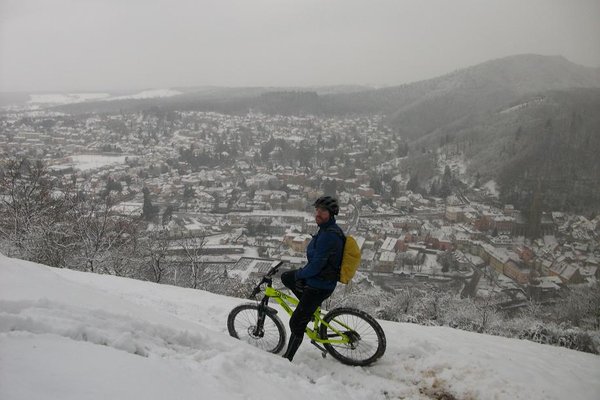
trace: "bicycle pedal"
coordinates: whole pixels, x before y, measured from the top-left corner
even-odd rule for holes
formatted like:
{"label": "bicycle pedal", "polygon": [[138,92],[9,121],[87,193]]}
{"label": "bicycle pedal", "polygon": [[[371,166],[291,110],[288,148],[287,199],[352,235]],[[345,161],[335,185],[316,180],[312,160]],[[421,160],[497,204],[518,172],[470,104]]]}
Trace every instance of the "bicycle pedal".
{"label": "bicycle pedal", "polygon": [[324,347],[320,345],[316,342],[313,340],[311,340],[311,344],[318,348],[321,352],[321,354],[322,358],[326,358],[327,352],[327,351]]}

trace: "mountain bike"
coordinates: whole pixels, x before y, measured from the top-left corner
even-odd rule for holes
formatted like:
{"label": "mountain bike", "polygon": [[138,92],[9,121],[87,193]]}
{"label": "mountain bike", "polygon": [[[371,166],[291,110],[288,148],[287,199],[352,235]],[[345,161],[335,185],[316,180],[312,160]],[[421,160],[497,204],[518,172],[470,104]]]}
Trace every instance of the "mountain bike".
{"label": "mountain bike", "polygon": [[[314,313],[312,322],[307,327],[305,332],[314,346],[321,350],[323,358],[328,354],[345,364],[356,366],[366,366],[372,364],[384,354],[386,347],[386,338],[383,330],[377,321],[365,312],[357,309],[345,308],[335,308],[324,314],[320,307]],[[279,262],[264,275],[262,279],[252,291],[251,298],[255,298],[261,292],[265,295],[257,303],[242,304],[234,308],[228,316],[227,325],[230,335],[272,353],[279,353],[286,344],[286,330],[281,320],[277,315],[278,311],[268,305],[270,299],[274,300],[291,316],[294,307],[298,305],[299,300],[272,287],[272,278],[278,271],[283,262]]]}

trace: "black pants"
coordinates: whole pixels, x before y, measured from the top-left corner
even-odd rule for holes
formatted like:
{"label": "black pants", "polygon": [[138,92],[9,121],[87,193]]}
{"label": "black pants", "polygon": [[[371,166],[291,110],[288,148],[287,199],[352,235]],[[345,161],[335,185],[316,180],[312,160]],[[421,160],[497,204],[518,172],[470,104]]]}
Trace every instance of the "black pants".
{"label": "black pants", "polygon": [[292,315],[289,323],[292,334],[302,337],[308,324],[312,319],[312,315],[325,299],[331,296],[334,291],[315,288],[306,285],[304,281],[295,279],[295,270],[282,273],[281,277],[282,283],[291,290],[297,296],[300,301]]}

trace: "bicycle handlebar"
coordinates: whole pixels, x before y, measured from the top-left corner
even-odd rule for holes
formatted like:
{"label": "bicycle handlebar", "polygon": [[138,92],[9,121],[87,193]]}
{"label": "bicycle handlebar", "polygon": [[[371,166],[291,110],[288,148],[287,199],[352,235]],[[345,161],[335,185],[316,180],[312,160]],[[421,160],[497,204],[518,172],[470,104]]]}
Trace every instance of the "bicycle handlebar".
{"label": "bicycle handlebar", "polygon": [[265,276],[266,277],[270,277],[277,273],[279,269],[283,263],[283,261],[279,261],[276,265],[269,270]]}
{"label": "bicycle handlebar", "polygon": [[261,285],[264,283],[271,282],[271,278],[274,274],[278,272],[279,268],[283,265],[283,261],[279,261],[276,265],[271,268],[263,277],[253,290],[250,296],[250,298],[254,298],[261,290]]}

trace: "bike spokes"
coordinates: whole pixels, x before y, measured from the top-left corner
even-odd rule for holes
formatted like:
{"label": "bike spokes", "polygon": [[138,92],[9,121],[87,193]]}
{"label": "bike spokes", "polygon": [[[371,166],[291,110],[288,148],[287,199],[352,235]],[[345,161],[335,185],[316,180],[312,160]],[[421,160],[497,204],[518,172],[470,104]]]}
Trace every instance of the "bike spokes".
{"label": "bike spokes", "polygon": [[266,351],[277,353],[282,349],[285,343],[285,329],[278,317],[266,311],[259,312],[258,306],[250,304],[235,307],[228,319],[228,327],[230,335]]}
{"label": "bike spokes", "polygon": [[[371,317],[367,314],[361,311],[353,309],[337,309],[332,311],[323,319],[328,323],[321,326],[321,336],[333,341],[329,343],[325,343],[325,346],[332,356],[347,364],[354,365],[367,365],[373,362],[381,356],[385,350],[385,336],[379,324]],[[337,339],[343,340],[345,343],[339,343]]]}

